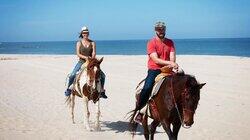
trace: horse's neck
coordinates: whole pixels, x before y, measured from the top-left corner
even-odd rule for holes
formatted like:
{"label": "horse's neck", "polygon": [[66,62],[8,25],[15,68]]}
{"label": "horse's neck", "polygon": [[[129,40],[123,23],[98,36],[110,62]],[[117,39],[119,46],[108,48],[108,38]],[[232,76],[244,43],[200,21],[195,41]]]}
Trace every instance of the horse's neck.
{"label": "horse's neck", "polygon": [[[173,76],[171,81],[171,79],[170,78],[169,82],[168,86],[169,84],[169,89],[173,91],[169,91],[172,92],[173,92],[174,96],[177,98],[181,96],[181,95],[184,91],[186,87],[185,84],[186,86],[187,77],[185,76]],[[172,84],[172,88],[171,86]]]}
{"label": "horse's neck", "polygon": [[84,69],[81,71],[80,71],[79,75],[80,74],[78,78],[80,78],[77,80],[80,80],[78,81],[84,85],[87,81],[87,73],[86,69]]}

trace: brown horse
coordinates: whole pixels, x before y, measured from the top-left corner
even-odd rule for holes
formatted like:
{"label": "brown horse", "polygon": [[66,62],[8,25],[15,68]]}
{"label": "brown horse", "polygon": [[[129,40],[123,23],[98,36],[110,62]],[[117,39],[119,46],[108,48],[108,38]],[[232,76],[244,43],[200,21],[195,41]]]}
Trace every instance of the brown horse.
{"label": "brown horse", "polygon": [[[150,138],[153,140],[156,128],[160,123],[168,135],[170,140],[177,140],[178,133],[181,126],[185,127],[190,127],[194,123],[193,118],[196,109],[200,98],[200,90],[206,83],[200,84],[198,83],[194,76],[188,75],[173,75],[165,78],[157,94],[152,97],[149,102],[149,111],[153,114],[149,116],[146,110],[143,118],[142,123],[144,130],[144,135],[146,140],[150,139],[149,138],[149,134],[151,134]],[[137,111],[136,108],[130,118],[130,130],[135,134],[138,123],[133,120]],[[151,124],[150,131],[148,125],[148,117],[152,118],[153,122]],[[170,125],[174,126],[171,130]]]}
{"label": "brown horse", "polygon": [[88,58],[84,65],[83,63],[82,68],[76,77],[75,82],[74,82],[71,95],[67,97],[66,101],[69,105],[71,108],[71,110],[72,122],[75,123],[74,119],[74,115],[75,97],[76,96],[83,98],[84,106],[84,112],[83,110],[84,116],[84,126],[87,130],[92,131],[93,129],[92,130],[89,123],[90,111],[89,113],[88,103],[91,99],[96,105],[96,115],[95,130],[100,130],[100,119],[99,121],[100,113],[100,102],[99,102],[101,86],[100,78],[101,68],[100,70],[100,65],[103,59],[98,60],[95,58]]}

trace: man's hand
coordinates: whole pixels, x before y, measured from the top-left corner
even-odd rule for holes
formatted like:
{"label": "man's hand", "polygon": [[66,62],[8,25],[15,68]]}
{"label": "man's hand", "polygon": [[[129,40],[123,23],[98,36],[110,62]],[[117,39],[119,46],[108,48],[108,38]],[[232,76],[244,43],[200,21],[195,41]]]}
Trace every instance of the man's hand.
{"label": "man's hand", "polygon": [[170,68],[178,69],[178,67],[179,67],[177,63],[170,61],[170,64],[167,66]]}

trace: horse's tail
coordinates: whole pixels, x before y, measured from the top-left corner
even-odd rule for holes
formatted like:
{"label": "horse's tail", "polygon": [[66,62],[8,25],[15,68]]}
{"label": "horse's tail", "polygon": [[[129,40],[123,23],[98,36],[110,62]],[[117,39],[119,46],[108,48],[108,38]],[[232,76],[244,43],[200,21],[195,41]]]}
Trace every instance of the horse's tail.
{"label": "horse's tail", "polygon": [[65,79],[65,85],[66,87],[69,81],[69,78],[71,73],[67,74],[67,75]]}
{"label": "horse's tail", "polygon": [[138,126],[138,123],[134,121],[135,116],[138,110],[139,109],[135,109],[131,111],[126,114],[130,114],[128,118],[129,118],[129,130],[132,134],[132,136],[133,138],[135,134]]}
{"label": "horse's tail", "polygon": [[65,99],[65,104],[70,107],[73,105],[71,105],[72,101],[71,103],[72,98],[71,100],[71,94],[69,97],[68,95]]}

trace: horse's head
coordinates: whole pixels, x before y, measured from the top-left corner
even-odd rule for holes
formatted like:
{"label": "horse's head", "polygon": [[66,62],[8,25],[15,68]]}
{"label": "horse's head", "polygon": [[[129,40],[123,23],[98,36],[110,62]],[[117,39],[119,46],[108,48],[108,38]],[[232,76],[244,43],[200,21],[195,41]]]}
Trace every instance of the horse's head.
{"label": "horse's head", "polygon": [[200,90],[206,83],[199,84],[195,78],[191,76],[189,76],[187,80],[185,88],[183,93],[182,94],[182,98],[183,116],[183,121],[186,126],[191,126],[194,122],[193,118],[195,111],[197,108],[198,103],[200,98]]}
{"label": "horse's head", "polygon": [[101,85],[97,83],[100,83],[100,74],[101,72],[100,65],[103,60],[103,57],[99,60],[95,58],[88,58],[87,61],[87,67],[86,65],[87,73],[87,85],[91,87],[93,89],[95,89],[99,91],[100,89],[100,87],[97,87]]}

